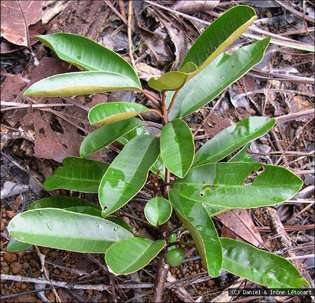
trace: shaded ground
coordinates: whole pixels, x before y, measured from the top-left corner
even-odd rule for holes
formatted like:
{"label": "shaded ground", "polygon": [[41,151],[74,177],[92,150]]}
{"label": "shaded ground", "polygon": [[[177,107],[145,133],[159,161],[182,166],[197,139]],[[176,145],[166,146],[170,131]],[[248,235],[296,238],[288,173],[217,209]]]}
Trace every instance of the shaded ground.
{"label": "shaded ground", "polygon": [[[78,155],[78,148],[84,136],[89,130],[86,117],[88,109],[95,104],[109,100],[135,101],[150,105],[148,101],[129,92],[96,95],[88,97],[68,98],[24,98],[20,95],[24,87],[44,77],[69,70],[68,66],[52,56],[51,52],[33,41],[32,34],[37,33],[64,31],[86,35],[113,49],[130,60],[129,48],[142,80],[175,67],[180,63],[186,50],[205,25],[198,20],[211,21],[221,12],[232,6],[234,1],[214,1],[201,5],[187,1],[132,1],[133,15],[128,14],[128,3],[123,1],[87,1],[69,1],[67,5],[61,0],[56,7],[56,1],[45,2],[45,23],[43,18],[29,29],[32,47],[32,54],[25,47],[17,47],[1,39],[1,51],[6,53],[1,57],[1,98],[2,102],[1,149],[2,154],[1,181],[2,206],[1,217],[1,273],[10,275],[17,281],[1,281],[1,294],[3,302],[39,302],[58,301],[58,297],[64,302],[149,302],[152,297],[157,266],[154,262],[138,273],[124,277],[115,277],[107,272],[101,255],[86,255],[41,248],[15,254],[6,253],[8,234],[6,228],[9,221],[16,213],[25,210],[32,200],[58,192],[48,193],[43,190],[41,183],[66,156]],[[251,115],[281,116],[275,129],[249,146],[249,150],[259,161],[282,165],[291,169],[303,179],[305,185],[299,195],[276,209],[270,208],[230,212],[217,218],[216,223],[222,235],[239,238],[292,259],[310,282],[314,276],[314,115],[310,110],[314,105],[314,55],[307,51],[314,43],[314,5],[309,1],[282,1],[280,5],[274,1],[237,1],[255,6],[259,19],[249,33],[260,36],[262,31],[273,32],[275,44],[271,44],[263,62],[226,91],[219,99],[186,119],[195,133],[197,146],[220,131],[231,123]],[[186,259],[183,265],[171,270],[174,280],[166,285],[165,301],[176,302],[181,298],[176,291],[182,286],[194,300],[225,302],[231,299],[223,291],[230,286],[254,286],[246,281],[225,273],[214,279],[208,277],[193,247],[186,252]],[[136,198],[119,212],[140,234],[154,234],[155,230],[144,224],[143,205],[152,192],[146,187]],[[236,302],[292,302],[310,302],[310,298],[287,297],[283,298],[243,297],[232,299]],[[96,159],[109,160],[115,155],[119,146],[114,145],[94,156]],[[35,280],[19,281],[20,276],[68,283],[65,288],[55,283],[54,287],[48,282],[44,285]],[[172,218],[171,223],[178,233],[184,232],[177,220]],[[132,43],[128,42],[127,30],[128,18],[132,27]],[[92,201],[96,201],[95,195],[81,195]],[[250,39],[243,37],[238,43],[246,43]],[[189,235],[184,233],[185,240],[190,241]]]}

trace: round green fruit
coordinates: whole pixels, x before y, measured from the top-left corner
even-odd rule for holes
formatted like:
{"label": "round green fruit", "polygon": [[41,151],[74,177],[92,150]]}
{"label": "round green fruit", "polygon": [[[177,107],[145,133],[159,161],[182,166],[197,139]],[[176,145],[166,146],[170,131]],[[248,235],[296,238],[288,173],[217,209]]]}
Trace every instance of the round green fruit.
{"label": "round green fruit", "polygon": [[177,237],[175,233],[174,233],[170,234],[170,235],[168,239],[168,242],[171,243],[173,243],[177,241]]}
{"label": "round green fruit", "polygon": [[166,255],[166,260],[169,265],[174,267],[179,266],[182,262],[184,258],[185,254],[185,253],[184,249],[180,248],[174,248],[170,250],[169,250]]}

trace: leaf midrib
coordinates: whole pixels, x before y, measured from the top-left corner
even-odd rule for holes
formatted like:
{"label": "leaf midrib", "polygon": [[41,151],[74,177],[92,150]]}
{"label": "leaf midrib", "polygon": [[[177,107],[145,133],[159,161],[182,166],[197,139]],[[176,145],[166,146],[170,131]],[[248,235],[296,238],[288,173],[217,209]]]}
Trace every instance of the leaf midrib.
{"label": "leaf midrib", "polygon": [[[133,264],[127,267],[126,268],[124,271],[125,272],[129,272],[130,268],[132,268],[145,254],[153,245],[155,243],[151,243],[145,250],[146,251],[143,251],[142,255],[140,255],[135,259],[135,263],[134,261]],[[146,264],[149,262],[145,262]]]}

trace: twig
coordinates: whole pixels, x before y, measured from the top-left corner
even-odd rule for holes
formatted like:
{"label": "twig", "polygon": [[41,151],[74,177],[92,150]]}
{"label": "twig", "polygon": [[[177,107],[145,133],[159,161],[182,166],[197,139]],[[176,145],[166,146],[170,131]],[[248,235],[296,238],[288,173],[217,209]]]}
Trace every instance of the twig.
{"label": "twig", "polygon": [[[50,282],[49,273],[45,265],[45,258],[46,256],[40,252],[39,248],[35,245],[35,249],[39,258],[41,265],[41,270],[44,274],[45,278]],[[58,293],[55,288],[52,284],[50,284],[52,288],[54,294],[57,302],[61,303],[62,302],[60,298]]]}
{"label": "twig", "polygon": [[126,18],[117,10],[111,2],[111,1],[106,0],[104,1],[106,5],[108,5],[113,12],[127,25],[128,25]]}
{"label": "twig", "polygon": [[250,91],[245,93],[239,94],[234,97],[235,100],[237,100],[245,96],[247,96],[257,94],[266,94],[268,91],[273,92],[282,92],[301,95],[312,97],[314,97],[314,94],[309,93],[300,91],[292,90],[280,89],[266,88],[264,89],[259,89]]}
{"label": "twig", "polygon": [[160,106],[160,100],[158,98],[153,95],[152,94],[152,93],[144,89],[141,92],[153,103],[155,107],[160,108],[161,104]]}
{"label": "twig", "polygon": [[257,67],[253,67],[251,71],[246,75],[249,75],[260,78],[267,79],[272,79],[282,81],[289,80],[293,82],[297,82],[308,83],[313,84],[315,80],[313,77],[305,77],[288,74],[279,73],[276,71],[265,71]]}
{"label": "twig", "polygon": [[[170,289],[176,294],[178,298],[184,302],[194,302],[193,298],[191,296],[188,292],[184,287],[177,287],[179,286]],[[176,282],[176,278],[172,276],[173,275],[169,272],[167,276],[167,282],[170,284],[166,286],[168,288],[175,284]]]}
{"label": "twig", "polygon": [[[50,285],[57,287],[69,289],[90,290],[103,291],[107,291],[111,289],[111,285],[98,284],[92,285],[94,284],[75,284],[64,282],[52,280],[49,281],[45,279],[39,278],[23,277],[25,276],[13,275],[1,274],[0,279],[3,281],[12,281],[22,283],[30,283]],[[123,284],[117,285],[117,288],[121,289],[150,288],[154,287],[154,283],[143,283],[139,284]]]}
{"label": "twig", "polygon": [[284,123],[286,122],[295,120],[304,116],[313,115],[314,117],[315,113],[315,110],[313,109],[309,109],[307,110],[301,111],[294,113],[289,114],[280,116],[276,118],[278,124],[279,123]]}
{"label": "twig", "polygon": [[[296,231],[309,230],[313,230],[315,228],[315,224],[309,224],[305,225],[297,225],[287,226],[289,225],[284,226],[284,230],[288,232]],[[271,228],[267,226],[262,226],[260,227],[255,227],[261,232],[270,232],[271,230]]]}
{"label": "twig", "polygon": [[164,259],[165,258],[161,256],[159,263],[160,263],[158,269],[157,279],[155,292],[154,299],[153,301],[158,303],[159,302],[163,302],[163,294],[167,277],[169,270],[169,265],[165,263]]}
{"label": "twig", "polygon": [[[287,47],[302,50],[311,51],[309,52],[314,52],[314,47],[313,45],[300,42],[301,41],[298,42],[292,39],[288,40],[288,38],[284,38],[280,35],[276,35],[278,37],[272,37],[271,42],[273,44]],[[151,5],[170,12],[177,15],[181,16],[189,20],[191,20],[197,22],[201,24],[208,25],[210,24],[210,22],[197,18],[175,10],[156,3],[152,1],[145,0],[145,2]],[[271,36],[271,35],[275,36],[275,34],[265,31],[256,26],[254,27],[248,27],[253,31],[263,33],[263,35],[266,35]],[[264,37],[262,36],[249,33],[243,33],[242,36],[252,38],[256,40],[260,40]]]}
{"label": "twig", "polygon": [[299,256],[289,257],[286,259],[293,260],[297,260],[311,258],[309,259],[314,259],[315,255],[315,254],[310,254],[306,255],[303,255]]}
{"label": "twig", "polygon": [[256,152],[248,151],[249,154],[260,155],[266,156],[271,155],[284,155],[282,154],[293,156],[311,156],[309,157],[315,156],[315,151],[306,152],[292,151],[282,151],[284,152],[278,151],[270,152],[266,153],[262,153]]}
{"label": "twig", "polygon": [[289,6],[289,2],[282,1],[276,0],[275,0],[277,4],[278,4],[295,15],[312,23],[315,23],[315,19],[300,12],[295,9],[290,4]]}
{"label": "twig", "polygon": [[125,1],[123,0],[118,0],[118,3],[121,15],[126,19],[125,5]]}
{"label": "twig", "polygon": [[133,55],[133,50],[132,33],[132,24],[133,6],[133,1],[128,1],[128,36],[129,52],[129,56],[132,64],[134,68],[136,67],[135,62]]}
{"label": "twig", "polygon": [[[5,106],[6,108],[1,108],[1,112],[4,112],[9,110],[18,109],[25,109],[40,108],[59,107],[65,107],[74,106],[71,104],[62,104],[58,103],[48,104],[26,104],[14,102],[11,102],[1,101],[1,106]],[[6,107],[7,105],[8,107]]]}

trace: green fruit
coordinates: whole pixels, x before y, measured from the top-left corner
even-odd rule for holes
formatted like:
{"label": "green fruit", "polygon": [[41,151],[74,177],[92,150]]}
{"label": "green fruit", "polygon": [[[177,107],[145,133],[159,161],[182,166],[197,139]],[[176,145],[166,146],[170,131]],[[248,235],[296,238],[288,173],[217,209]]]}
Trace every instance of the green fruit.
{"label": "green fruit", "polygon": [[169,250],[166,255],[166,260],[169,265],[174,267],[179,266],[182,262],[184,258],[185,254],[185,253],[184,249],[180,248],[175,248],[170,250]]}
{"label": "green fruit", "polygon": [[177,237],[175,233],[174,233],[170,234],[170,235],[168,239],[168,242],[171,243],[173,243],[177,241]]}

